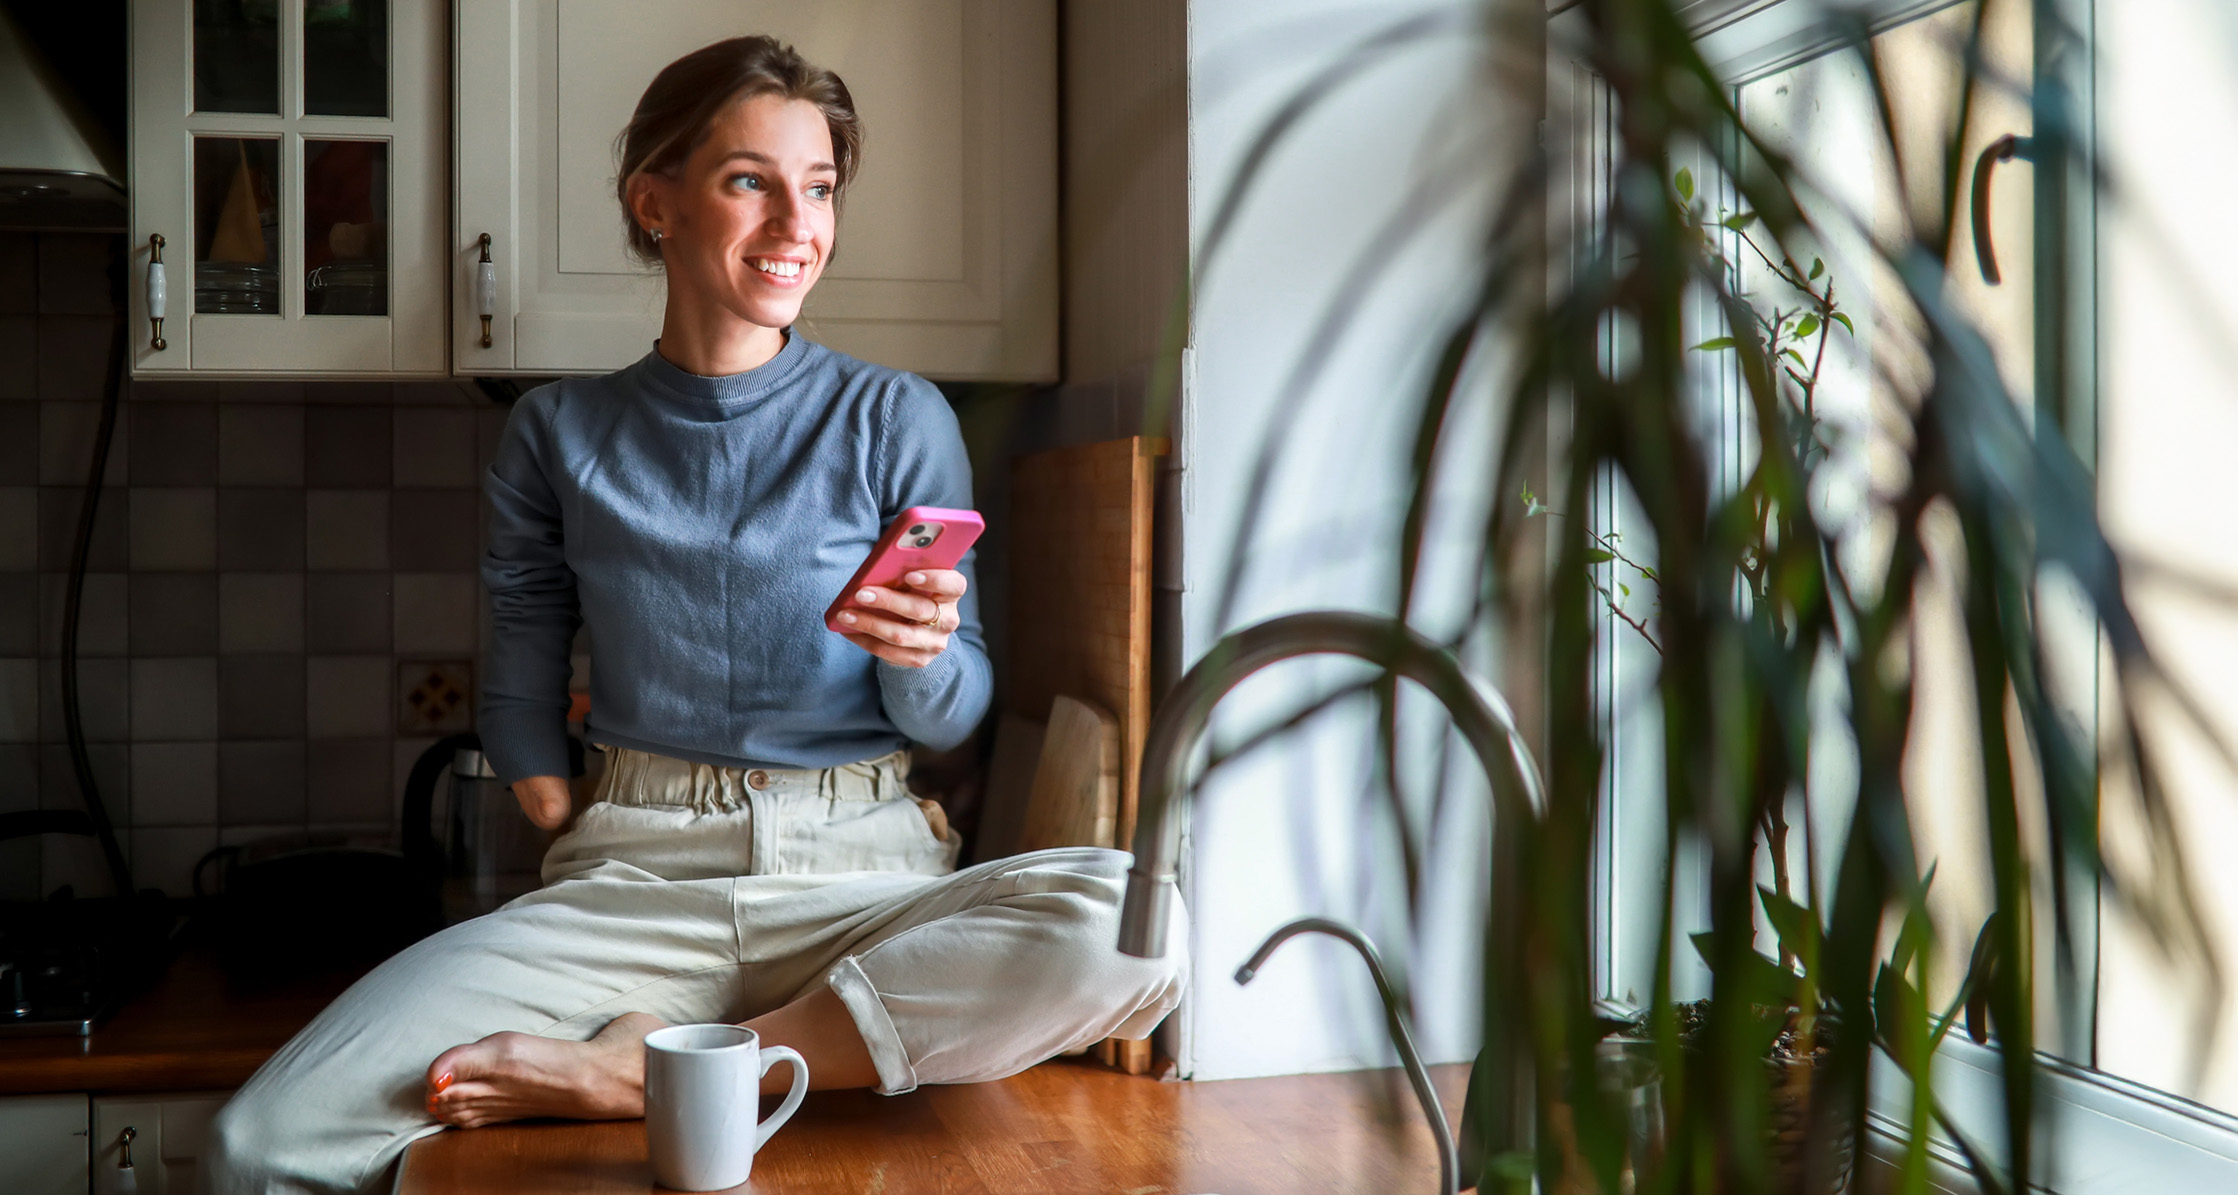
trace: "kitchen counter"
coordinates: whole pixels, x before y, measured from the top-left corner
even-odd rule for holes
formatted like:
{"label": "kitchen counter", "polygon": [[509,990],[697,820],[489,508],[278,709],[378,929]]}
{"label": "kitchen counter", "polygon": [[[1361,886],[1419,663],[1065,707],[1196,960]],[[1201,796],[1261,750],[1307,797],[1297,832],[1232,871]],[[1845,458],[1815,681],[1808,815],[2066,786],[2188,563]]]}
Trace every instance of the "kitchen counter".
{"label": "kitchen counter", "polygon": [[[1193,1083],[1129,1076],[1082,1063],[1059,1060],[993,1083],[927,1088],[896,1098],[855,1091],[811,1093],[798,1114],[759,1152],[746,1192],[849,1192],[1053,1195],[1064,1192],[1191,1193],[1391,1192],[1434,1189],[1439,1171],[1432,1138],[1401,1070]],[[416,1143],[408,1153],[396,1195],[495,1195],[566,1190],[577,1195],[636,1195],[654,1192],[642,1120],[590,1123],[545,1122],[442,1133]],[[1450,1119],[1459,1114],[1468,1068],[1458,1065],[1432,1068]]]}
{"label": "kitchen counter", "polygon": [[211,954],[190,948],[177,959],[153,988],[125,1005],[89,1037],[63,1036],[0,1038],[0,1094],[87,1091],[109,1093],[236,1088],[353,980],[355,974],[339,974],[265,987],[246,988],[228,981]]}

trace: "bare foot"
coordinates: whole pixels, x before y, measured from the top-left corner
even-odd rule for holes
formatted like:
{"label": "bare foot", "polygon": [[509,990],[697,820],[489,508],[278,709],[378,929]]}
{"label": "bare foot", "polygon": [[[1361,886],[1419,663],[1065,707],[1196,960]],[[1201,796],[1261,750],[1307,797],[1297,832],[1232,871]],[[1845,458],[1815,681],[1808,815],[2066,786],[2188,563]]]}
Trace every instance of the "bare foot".
{"label": "bare foot", "polygon": [[647,1034],[666,1023],[648,1014],[630,1013],[617,1017],[588,1042],[573,1042],[505,1031],[445,1051],[427,1068],[427,1111],[439,1121],[457,1127],[474,1127],[521,1119],[543,1117],[586,1120],[635,1118],[643,1115],[643,1041]]}

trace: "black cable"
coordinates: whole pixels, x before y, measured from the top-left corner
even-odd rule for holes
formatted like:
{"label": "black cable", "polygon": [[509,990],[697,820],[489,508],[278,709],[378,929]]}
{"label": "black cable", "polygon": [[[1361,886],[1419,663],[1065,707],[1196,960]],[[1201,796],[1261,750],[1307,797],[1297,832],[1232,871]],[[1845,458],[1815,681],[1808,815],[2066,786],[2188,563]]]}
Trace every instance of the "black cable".
{"label": "black cable", "polygon": [[62,708],[72,765],[86,809],[109,867],[117,896],[130,897],[134,891],[130,870],[96,784],[83,729],[78,679],[78,640],[84,588],[96,516],[113,437],[128,348],[128,304],[123,256],[113,248],[110,271],[114,314],[98,430],[71,558],[63,620],[60,669]]}

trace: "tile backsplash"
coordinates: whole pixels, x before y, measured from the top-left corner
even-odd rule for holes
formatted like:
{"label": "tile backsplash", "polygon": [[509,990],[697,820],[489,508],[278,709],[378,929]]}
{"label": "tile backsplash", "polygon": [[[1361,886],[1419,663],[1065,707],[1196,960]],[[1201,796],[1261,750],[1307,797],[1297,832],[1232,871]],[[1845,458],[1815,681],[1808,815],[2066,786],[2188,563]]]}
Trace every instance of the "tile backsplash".
{"label": "tile backsplash", "polygon": [[[97,513],[79,632],[81,706],[95,776],[140,886],[187,894],[194,863],[213,846],[284,830],[327,829],[393,834],[405,773],[432,738],[399,732],[399,672],[418,661],[478,662],[486,621],[477,572],[484,520],[477,486],[506,414],[469,383],[185,382],[128,382]],[[0,811],[75,807],[80,800],[63,729],[59,660],[68,563],[96,433],[109,333],[108,262],[115,239],[81,234],[0,233]],[[84,893],[108,888],[91,840],[50,835],[0,843],[0,899],[38,896],[68,882]]]}

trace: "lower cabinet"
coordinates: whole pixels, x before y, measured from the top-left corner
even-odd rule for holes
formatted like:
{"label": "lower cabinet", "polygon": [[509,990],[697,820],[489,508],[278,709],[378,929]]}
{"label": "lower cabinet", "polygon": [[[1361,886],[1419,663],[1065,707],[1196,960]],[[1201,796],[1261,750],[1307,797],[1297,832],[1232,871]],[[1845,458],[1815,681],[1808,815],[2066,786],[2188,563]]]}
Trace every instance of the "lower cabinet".
{"label": "lower cabinet", "polygon": [[[198,1195],[203,1190],[198,1163],[204,1154],[212,1119],[232,1093],[216,1092],[94,1098],[92,1102],[91,1195]],[[129,1146],[130,1172],[125,1171],[127,1129],[132,1130]]]}
{"label": "lower cabinet", "polygon": [[88,1190],[89,1150],[89,1099],[81,1094],[0,1097],[0,1190],[16,1195],[84,1195]]}
{"label": "lower cabinet", "polygon": [[196,1195],[202,1190],[197,1163],[204,1153],[212,1119],[231,1093],[213,1092],[94,1098],[82,1093],[0,1097],[0,1192],[11,1195]]}

